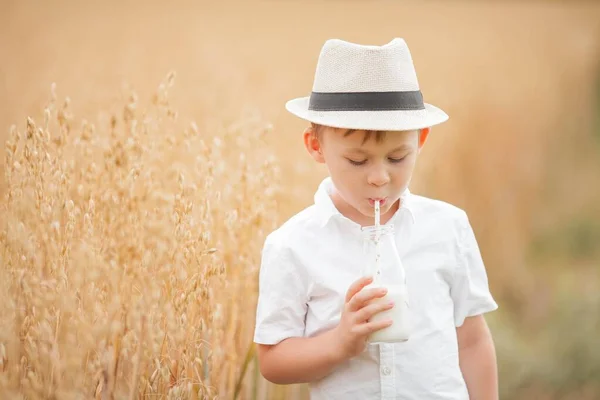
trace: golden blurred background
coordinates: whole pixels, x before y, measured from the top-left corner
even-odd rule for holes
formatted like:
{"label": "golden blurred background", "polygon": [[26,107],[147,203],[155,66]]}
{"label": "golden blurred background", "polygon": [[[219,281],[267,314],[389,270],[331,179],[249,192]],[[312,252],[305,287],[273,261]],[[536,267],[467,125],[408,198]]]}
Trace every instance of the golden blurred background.
{"label": "golden blurred background", "polygon": [[219,135],[220,129],[233,121],[257,119],[273,125],[271,148],[282,166],[284,187],[276,214],[280,222],[310,204],[316,187],[327,171],[311,162],[300,142],[305,123],[284,111],[285,100],[309,94],[317,58],[323,41],[333,37],[368,44],[383,44],[395,37],[405,38],[411,50],[425,100],[444,109],[451,116],[448,122],[434,129],[419,162],[411,191],[452,203],[466,210],[476,231],[499,310],[489,317],[498,351],[502,399],[600,399],[600,5],[595,2],[529,1],[515,2],[426,1],[293,1],[100,2],[0,0],[0,133],[6,138],[12,123],[23,129],[27,116],[40,117],[54,81],[59,97],[70,96],[75,114],[92,121],[102,118],[130,87],[138,91],[140,99],[148,99],[164,76],[173,69],[178,81],[169,94],[181,117],[196,120],[206,136]]}

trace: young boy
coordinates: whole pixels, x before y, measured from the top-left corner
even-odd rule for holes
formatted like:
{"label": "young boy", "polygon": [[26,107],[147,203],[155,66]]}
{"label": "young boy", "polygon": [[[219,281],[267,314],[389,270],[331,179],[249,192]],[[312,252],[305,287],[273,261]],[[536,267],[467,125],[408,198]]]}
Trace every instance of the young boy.
{"label": "young boy", "polygon": [[[279,384],[310,382],[311,399],[454,399],[493,400],[498,398],[497,369],[493,342],[483,314],[496,309],[497,305],[489,292],[486,272],[472,228],[464,211],[446,203],[411,194],[408,188],[418,156],[432,127],[449,119],[442,110],[423,102],[410,52],[404,40],[395,39],[384,46],[365,46],[338,40],[328,40],[321,49],[311,96],[288,101],[286,109],[311,123],[303,135],[305,147],[315,160],[326,165],[330,176],[323,181],[315,195],[315,204],[300,212],[267,237],[263,250],[254,341],[257,345],[261,372],[266,379]],[[374,201],[380,201],[381,224],[394,224],[395,240],[406,274],[413,328],[408,342],[373,344],[367,341],[369,334],[391,325],[391,320],[372,321],[371,317],[381,311],[391,309],[393,304],[372,301],[385,295],[385,289],[366,288],[372,277],[361,276],[364,270],[361,228],[374,225]],[[394,284],[392,276],[385,283]]]}

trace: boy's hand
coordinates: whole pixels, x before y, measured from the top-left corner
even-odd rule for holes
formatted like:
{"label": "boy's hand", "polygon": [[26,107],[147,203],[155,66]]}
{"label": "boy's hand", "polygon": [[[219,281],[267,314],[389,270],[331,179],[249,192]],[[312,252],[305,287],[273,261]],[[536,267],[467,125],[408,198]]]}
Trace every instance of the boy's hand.
{"label": "boy's hand", "polygon": [[393,308],[393,303],[384,302],[372,303],[373,299],[384,297],[388,290],[384,288],[372,288],[361,290],[366,286],[372,282],[372,278],[363,277],[354,282],[350,287],[347,292],[344,306],[339,324],[334,328],[337,341],[333,344],[338,347],[339,353],[342,359],[347,359],[355,356],[361,353],[365,348],[368,336],[372,333],[382,329],[391,325],[392,321],[388,320],[373,322],[367,322],[371,317],[379,312]]}

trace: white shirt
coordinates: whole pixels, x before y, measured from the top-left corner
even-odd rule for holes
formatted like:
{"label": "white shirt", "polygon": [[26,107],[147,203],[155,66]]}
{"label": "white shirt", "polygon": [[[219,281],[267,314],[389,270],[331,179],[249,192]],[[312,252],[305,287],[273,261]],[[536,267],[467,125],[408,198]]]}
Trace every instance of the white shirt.
{"label": "white shirt", "polygon": [[[465,211],[449,204],[412,194],[407,190],[403,195],[400,208],[387,224],[394,224],[396,243],[406,274],[413,326],[409,341],[392,344],[369,344],[363,353],[336,367],[330,375],[310,384],[311,399],[403,399],[407,400],[468,399],[468,394],[459,365],[456,327],[461,326],[465,318],[494,310],[498,307],[489,290],[486,272],[474,234]],[[349,286],[363,274],[361,226],[340,214],[330,197],[333,182],[326,177],[315,194],[315,204],[298,213],[266,238],[263,251],[259,279],[259,290],[254,341],[260,344],[274,345],[289,337],[312,337],[338,325],[346,292]]]}

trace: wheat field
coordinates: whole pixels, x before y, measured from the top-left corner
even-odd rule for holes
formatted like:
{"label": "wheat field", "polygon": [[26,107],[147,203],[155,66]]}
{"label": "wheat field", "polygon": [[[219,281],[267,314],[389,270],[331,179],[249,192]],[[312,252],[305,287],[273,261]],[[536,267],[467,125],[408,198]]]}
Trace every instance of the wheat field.
{"label": "wheat field", "polygon": [[310,204],[316,186],[327,171],[311,162],[300,145],[304,124],[284,111],[284,101],[309,92],[320,45],[331,37],[381,45],[396,36],[405,37],[411,49],[426,101],[443,107],[452,119],[434,130],[417,166],[412,191],[453,203],[469,212],[489,272],[491,288],[501,308],[488,317],[498,349],[501,399],[596,399],[600,397],[600,184],[600,7],[591,2],[410,2],[274,1],[79,3],[75,2],[0,1],[0,134],[4,140],[0,249],[0,399],[126,399],[149,398],[188,399],[306,399],[306,387],[269,385],[259,374],[252,340],[260,251],[265,235],[294,213]]}

